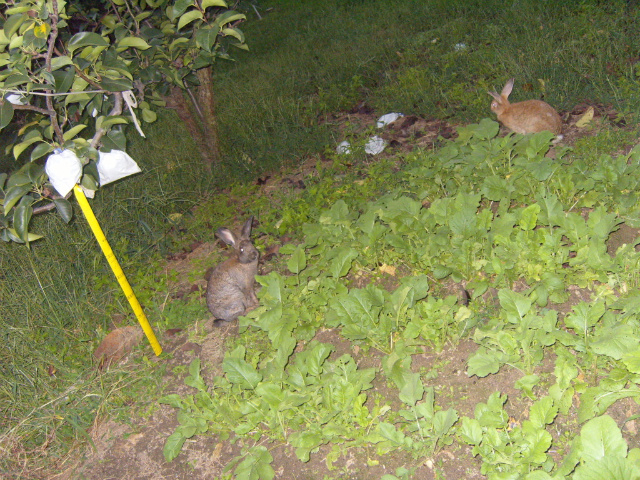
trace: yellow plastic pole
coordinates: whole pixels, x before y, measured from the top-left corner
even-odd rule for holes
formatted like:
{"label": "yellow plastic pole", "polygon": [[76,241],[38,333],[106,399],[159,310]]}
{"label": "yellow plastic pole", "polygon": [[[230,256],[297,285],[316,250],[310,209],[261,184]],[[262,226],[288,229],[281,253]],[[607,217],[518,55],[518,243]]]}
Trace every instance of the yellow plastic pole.
{"label": "yellow plastic pole", "polygon": [[162,349],[158,342],[152,329],[139,303],[104,234],[80,186],[76,185],[74,189],[75,196],[111,268],[134,312],[155,354],[158,356],[162,353]]}

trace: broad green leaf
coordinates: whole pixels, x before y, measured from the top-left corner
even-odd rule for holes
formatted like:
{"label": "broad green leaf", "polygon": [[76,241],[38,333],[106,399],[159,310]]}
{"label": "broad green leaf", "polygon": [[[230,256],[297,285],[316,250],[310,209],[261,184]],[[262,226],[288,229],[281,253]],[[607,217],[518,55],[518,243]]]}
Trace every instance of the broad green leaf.
{"label": "broad green leaf", "polygon": [[640,350],[636,348],[635,350],[627,353],[622,357],[622,361],[630,372],[636,374],[640,374]]}
{"label": "broad green leaf", "polygon": [[37,160],[39,158],[54,150],[53,146],[45,142],[36,146],[31,153],[30,158],[31,161]]}
{"label": "broad green leaf", "polygon": [[184,14],[189,7],[194,5],[194,0],[176,0],[174,4],[171,8],[171,15],[176,18]]}
{"label": "broad green leaf", "polygon": [[176,431],[168,437],[165,443],[163,450],[163,454],[166,461],[170,462],[177,457],[181,450],[183,446],[186,439],[182,432]]}
{"label": "broad green leaf", "polygon": [[134,87],[132,81],[127,78],[113,78],[103,77],[100,82],[100,86],[105,90],[112,92],[116,92],[130,90]]}
{"label": "broad green leaf", "polygon": [[522,210],[519,225],[523,230],[527,231],[532,230],[536,227],[537,223],[538,215],[540,211],[540,206],[537,204],[532,204]]}
{"label": "broad green leaf", "polygon": [[203,18],[201,11],[195,9],[186,13],[181,16],[177,26],[178,31],[184,27],[184,26],[196,20],[199,20]]}
{"label": "broad green leaf", "polygon": [[533,404],[530,410],[529,420],[538,428],[545,428],[546,425],[553,423],[558,413],[558,408],[554,403],[553,399],[549,396],[545,396]]}
{"label": "broad green leaf", "polygon": [[501,289],[498,293],[500,304],[507,314],[508,320],[512,323],[517,323],[530,311],[532,304],[531,299],[517,292],[511,291],[512,290]]}
{"label": "broad green leaf", "polygon": [[246,20],[246,15],[238,13],[234,11],[227,11],[220,15],[215,19],[215,23],[222,26],[239,20]]}
{"label": "broad green leaf", "polygon": [[243,43],[245,42],[245,38],[244,35],[240,29],[234,28],[223,28],[221,33],[225,36],[231,36],[235,38],[239,41]]}
{"label": "broad green leaf", "polygon": [[243,455],[243,460],[234,471],[234,478],[237,480],[271,480],[275,477],[275,473],[270,464],[274,460],[267,448],[261,445],[249,448],[249,452]]}
{"label": "broad green leaf", "polygon": [[31,218],[33,213],[32,202],[28,197],[23,197],[21,201],[15,209],[13,217],[13,225],[16,232],[20,239],[24,241],[27,245],[29,244],[28,229]]}
{"label": "broad green leaf", "polygon": [[142,118],[144,122],[148,123],[152,123],[156,121],[157,119],[157,115],[154,111],[147,108],[143,108],[145,109],[142,109]]}
{"label": "broad green leaf", "polygon": [[627,445],[615,421],[608,414],[592,419],[583,426],[580,433],[581,441],[581,456],[586,462],[597,461],[607,457],[626,457],[627,453]]}
{"label": "broad green leaf", "polygon": [[439,438],[441,438],[447,434],[453,426],[458,420],[458,415],[455,409],[449,409],[445,411],[440,411],[436,412],[433,418],[433,426],[435,435]]}
{"label": "broad green leaf", "polygon": [[72,53],[77,49],[89,46],[108,47],[109,43],[107,39],[96,33],[90,32],[82,32],[76,34],[72,36],[67,45],[68,50]]}
{"label": "broad green leaf", "polygon": [[242,359],[238,358],[230,358],[226,357],[223,362],[223,371],[227,374],[227,378],[233,383],[238,385],[244,389],[255,389],[262,378],[262,375],[252,366]]}
{"label": "broad green leaf", "polygon": [[69,56],[64,55],[62,56],[57,56],[53,57],[51,63],[51,67],[52,71],[55,71],[65,66],[69,65],[73,65],[73,61],[72,60]]}
{"label": "broad green leaf", "polygon": [[8,101],[6,99],[0,108],[0,130],[4,128],[10,124],[14,114],[14,109],[13,105]]}
{"label": "broad green leaf", "polygon": [[23,185],[16,185],[11,187],[6,191],[4,201],[4,215],[6,216],[16,203],[22,199],[24,195],[28,193],[32,188],[31,183]]}
{"label": "broad green leaf", "polygon": [[481,426],[478,420],[467,417],[462,417],[462,424],[459,432],[464,441],[472,445],[479,445],[483,438],[483,431]]}
{"label": "broad green leaf", "polygon": [[151,47],[144,39],[137,37],[123,37],[118,43],[116,48],[118,52],[126,49],[127,48],[132,47],[141,50],[146,50]]}
{"label": "broad green leaf", "polygon": [[417,402],[423,398],[424,394],[424,386],[419,373],[415,373],[407,372],[404,377],[404,385],[400,391],[399,396],[400,400],[410,406],[415,406]]}
{"label": "broad green leaf", "polygon": [[77,134],[83,130],[87,126],[85,125],[80,124],[73,127],[65,132],[64,131],[63,137],[65,141],[68,141],[72,139],[77,136]]}
{"label": "broad green leaf", "polygon": [[222,7],[227,8],[227,3],[223,0],[202,0],[201,6],[204,10],[205,9],[209,7]]}
{"label": "broad green leaf", "polygon": [[199,28],[194,37],[198,45],[206,51],[211,52],[218,38],[220,31],[218,28],[210,27]]}
{"label": "broad green leaf", "polygon": [[16,14],[9,16],[4,23],[3,30],[5,35],[7,39],[11,39],[14,33],[16,33],[22,24],[28,17],[27,15],[23,14]]}
{"label": "broad green leaf", "polygon": [[607,327],[603,329],[596,330],[594,337],[591,343],[591,347],[595,353],[602,355],[606,355],[619,361],[625,354],[635,351],[640,343],[640,340],[634,331],[633,327],[629,325],[615,325],[617,326]]}
{"label": "broad green leaf", "polygon": [[306,257],[304,248],[300,244],[293,253],[287,263],[288,268],[292,273],[297,274],[306,268]]}
{"label": "broad green leaf", "polygon": [[14,145],[13,150],[13,155],[15,159],[18,159],[21,154],[32,144],[43,140],[38,131],[38,135],[32,137],[27,140],[20,143]]}
{"label": "broad green leaf", "polygon": [[577,305],[573,307],[572,311],[566,316],[564,322],[567,327],[574,330],[577,333],[582,334],[595,325],[605,312],[605,307],[604,302],[600,300],[592,304],[588,304],[585,302],[581,302]]}
{"label": "broad green leaf", "polygon": [[533,374],[529,375],[526,375],[517,380],[515,384],[514,383],[514,388],[522,390],[524,394],[531,398],[534,398],[532,391],[535,386],[540,382],[540,376]]}
{"label": "broad green leaf", "polygon": [[494,354],[481,347],[478,351],[469,358],[468,362],[467,375],[471,376],[475,375],[482,378],[490,374],[494,374],[498,372],[500,368],[500,363]]}
{"label": "broad green leaf", "polygon": [[622,457],[606,457],[599,460],[587,462],[577,468],[572,478],[574,480],[636,480],[640,479],[640,468]]}
{"label": "broad green leaf", "polygon": [[334,257],[330,263],[329,270],[334,278],[340,278],[345,276],[351,268],[353,260],[359,256],[358,250],[344,246],[336,249]]}

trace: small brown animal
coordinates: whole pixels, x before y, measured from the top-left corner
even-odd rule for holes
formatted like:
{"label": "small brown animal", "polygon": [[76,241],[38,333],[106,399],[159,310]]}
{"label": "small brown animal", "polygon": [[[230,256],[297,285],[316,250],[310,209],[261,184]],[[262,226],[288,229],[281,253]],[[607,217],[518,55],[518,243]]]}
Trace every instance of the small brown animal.
{"label": "small brown animal", "polygon": [[207,306],[216,319],[226,322],[234,321],[240,316],[257,307],[259,302],[254,289],[254,284],[259,257],[259,253],[250,240],[253,216],[244,223],[239,237],[227,228],[221,228],[217,230],[216,235],[227,244],[234,247],[235,252],[233,256],[216,267],[209,277],[206,294]]}
{"label": "small brown animal", "polygon": [[545,102],[538,100],[528,100],[511,104],[507,99],[513,89],[514,79],[512,78],[505,85],[500,95],[495,92],[486,92],[494,98],[491,104],[491,110],[497,114],[498,121],[514,132],[524,134],[541,132],[542,131],[550,131],[558,136],[562,130],[562,121],[556,110],[551,106]]}

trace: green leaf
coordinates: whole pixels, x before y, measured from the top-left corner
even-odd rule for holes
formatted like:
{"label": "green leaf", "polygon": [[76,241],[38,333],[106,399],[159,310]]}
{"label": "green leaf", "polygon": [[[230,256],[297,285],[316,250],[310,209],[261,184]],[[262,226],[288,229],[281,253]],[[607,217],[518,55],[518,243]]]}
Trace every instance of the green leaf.
{"label": "green leaf", "polygon": [[156,121],[157,119],[157,115],[154,111],[147,108],[143,108],[145,109],[142,109],[142,118],[144,122],[148,123],[152,123]]}
{"label": "green leaf", "polygon": [[300,244],[293,253],[287,263],[288,268],[292,273],[297,274],[306,268],[306,261],[305,250]]}
{"label": "green leaf", "polygon": [[344,246],[336,249],[334,256],[329,267],[329,271],[334,278],[340,278],[345,276],[351,268],[353,260],[359,256],[358,250]]}
{"label": "green leaf", "polygon": [[405,372],[404,379],[404,384],[399,394],[399,399],[409,406],[415,406],[417,402],[423,398],[424,394],[424,386],[421,380],[419,373],[413,373],[409,372]]}
{"label": "green leaf", "polygon": [[250,448],[248,453],[243,456],[244,460],[237,467],[234,472],[236,480],[271,480],[275,477],[275,473],[271,465],[273,458],[265,446],[259,445]]}
{"label": "green leaf", "polygon": [[223,362],[223,370],[227,375],[228,380],[244,389],[254,389],[262,379],[262,375],[252,366],[242,359],[238,358],[230,358],[226,357]]}
{"label": "green leaf", "polygon": [[32,162],[52,151],[54,150],[53,146],[45,142],[40,144],[35,147],[31,153],[30,158]]}
{"label": "green leaf", "polygon": [[121,39],[118,43],[116,48],[118,52],[125,50],[127,48],[132,47],[141,50],[146,50],[152,47],[143,39],[138,37],[134,37],[130,36],[131,37],[125,37]]}
{"label": "green leaf", "polygon": [[168,437],[165,443],[163,450],[164,457],[167,462],[170,462],[177,457],[181,450],[187,437],[185,437],[181,431],[176,431]]}
{"label": "green leaf", "polygon": [[439,438],[444,437],[458,420],[458,415],[455,409],[449,409],[445,411],[440,411],[436,412],[433,418],[433,427],[435,435]]}
{"label": "green leaf", "polygon": [[196,9],[195,9],[188,12],[181,16],[177,26],[178,31],[184,27],[184,26],[196,20],[199,20],[203,18],[202,12]]}
{"label": "green leaf", "polygon": [[584,334],[589,328],[594,326],[605,313],[605,306],[603,301],[598,301],[590,305],[585,302],[581,302],[573,307],[572,311],[565,317],[564,321],[566,326],[579,334]]}
{"label": "green leaf", "polygon": [[13,218],[13,225],[18,237],[28,245],[29,244],[28,227],[33,213],[32,200],[27,197],[23,197],[19,205],[15,208]]}
{"label": "green leaf", "polygon": [[234,22],[238,20],[242,20],[246,19],[246,15],[231,11],[227,11],[220,15],[215,19],[215,23],[221,26]]}
{"label": "green leaf", "polygon": [[82,32],[76,34],[72,36],[67,45],[67,47],[70,53],[73,53],[74,50],[88,46],[108,47],[109,43],[107,39],[96,33],[88,32]]}
{"label": "green leaf", "polygon": [[606,457],[600,460],[589,462],[579,466],[576,470],[572,478],[574,480],[636,480],[640,479],[640,468],[636,465],[624,458],[618,457]]}
{"label": "green leaf", "polygon": [[636,334],[634,328],[630,325],[617,325],[597,330],[591,343],[591,347],[594,352],[600,355],[606,355],[618,361],[626,354],[636,350],[640,340]]}
{"label": "green leaf", "polygon": [[113,78],[103,77],[99,85],[105,90],[109,92],[116,92],[130,90],[134,87],[132,81],[127,78]]}
{"label": "green leaf", "polygon": [[536,227],[537,223],[538,215],[540,212],[540,206],[537,204],[533,204],[522,210],[520,219],[519,224],[522,229],[526,231],[532,230]]}
{"label": "green leaf", "polygon": [[546,425],[553,423],[558,413],[558,407],[554,403],[553,399],[549,396],[546,396],[534,403],[530,410],[530,421],[538,428],[545,428]]}
{"label": "green leaf", "polygon": [[28,193],[32,188],[31,183],[23,185],[16,185],[11,187],[6,191],[4,201],[4,215],[6,216],[16,203],[22,199],[24,195]]}
{"label": "green leaf", "polygon": [[593,419],[586,423],[582,428],[580,433],[581,443],[581,448],[580,452],[581,456],[585,462],[597,461],[607,457],[626,457],[628,448],[616,423],[610,416],[605,415]]}
{"label": "green leaf", "polygon": [[501,289],[498,293],[500,304],[507,314],[507,319],[512,323],[519,323],[526,314],[530,311],[532,304],[531,299],[517,292],[511,291],[512,290]]}
{"label": "green leaf", "polygon": [[39,132],[37,132],[37,135],[30,138],[20,143],[14,145],[13,150],[13,157],[17,160],[22,153],[32,144],[43,140]]}
{"label": "green leaf", "polygon": [[55,71],[65,66],[69,65],[73,65],[73,61],[72,60],[69,56],[64,55],[62,56],[54,56],[51,61],[51,67],[52,71]]}
{"label": "green leaf", "polygon": [[9,16],[4,23],[3,30],[5,35],[7,39],[11,39],[11,38],[18,30],[22,24],[28,17],[26,14],[17,14]]}
{"label": "green leaf", "polygon": [[468,360],[467,376],[471,376],[475,375],[482,378],[490,374],[494,374],[498,372],[500,368],[500,363],[493,352],[487,351],[484,347],[480,347]]}
{"label": "green leaf", "polygon": [[462,425],[459,432],[463,440],[467,443],[473,445],[479,445],[483,439],[483,430],[478,420],[467,417],[463,417],[462,421]]}
{"label": "green leaf", "polygon": [[223,0],[203,0],[201,4],[202,9],[205,9],[209,7],[221,7],[226,8],[228,7],[227,3]]}
{"label": "green leaf", "polygon": [[13,104],[6,100],[5,99],[0,109],[0,129],[4,128],[11,123],[14,113],[14,109]]}
{"label": "green leaf", "polygon": [[63,137],[65,141],[68,141],[76,137],[78,133],[82,131],[87,126],[85,125],[80,124],[73,127],[65,132],[64,131]]}
{"label": "green leaf", "polygon": [[636,374],[640,374],[640,350],[636,349],[634,351],[626,353],[622,358],[622,361],[630,372]]}
{"label": "green leaf", "polygon": [[174,4],[171,8],[171,14],[174,19],[180,16],[190,7],[194,5],[194,0],[176,0]]}

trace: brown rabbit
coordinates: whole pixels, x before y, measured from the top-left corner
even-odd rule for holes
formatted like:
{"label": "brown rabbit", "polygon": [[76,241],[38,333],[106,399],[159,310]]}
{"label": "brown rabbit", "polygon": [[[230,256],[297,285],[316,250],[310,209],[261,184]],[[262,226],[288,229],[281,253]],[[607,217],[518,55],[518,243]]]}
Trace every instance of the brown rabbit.
{"label": "brown rabbit", "polygon": [[234,247],[235,251],[233,256],[216,267],[209,277],[206,294],[207,305],[216,320],[230,322],[258,306],[259,302],[254,289],[254,283],[258,265],[259,253],[250,240],[253,216],[245,222],[239,237],[227,228],[221,228],[217,230],[216,235],[227,244]]}
{"label": "brown rabbit", "polygon": [[486,92],[494,98],[491,104],[491,110],[497,114],[498,121],[514,132],[523,134],[534,133],[548,130],[557,135],[561,134],[562,128],[562,122],[560,117],[556,110],[545,102],[538,100],[528,100],[512,104],[507,100],[513,88],[514,80],[512,77],[505,85],[500,95],[495,92]]}

